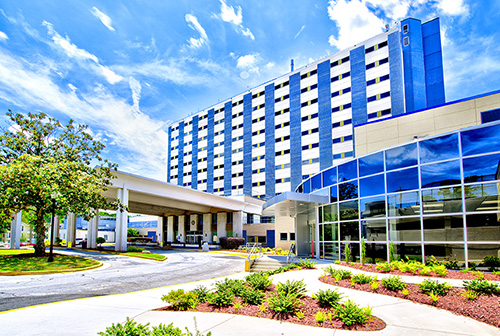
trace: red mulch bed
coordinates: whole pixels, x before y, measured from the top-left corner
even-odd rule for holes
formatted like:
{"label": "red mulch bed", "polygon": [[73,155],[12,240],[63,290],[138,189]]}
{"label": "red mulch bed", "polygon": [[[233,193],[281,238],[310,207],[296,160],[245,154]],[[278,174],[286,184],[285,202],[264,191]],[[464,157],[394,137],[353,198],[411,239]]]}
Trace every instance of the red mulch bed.
{"label": "red mulch bed", "polygon": [[405,296],[399,291],[396,292],[386,289],[381,284],[377,290],[373,290],[370,284],[356,284],[352,286],[349,279],[345,279],[337,282],[330,276],[323,276],[318,279],[327,284],[368,292],[396,297],[423,304],[432,305],[452,312],[458,315],[469,317],[496,327],[500,327],[500,297],[495,295],[489,296],[481,295],[475,300],[468,300],[460,294],[466,291],[461,288],[453,287],[446,296],[440,297],[435,304],[430,297],[422,292],[416,284],[407,284],[409,295]]}
{"label": "red mulch bed", "polygon": [[[307,296],[301,299],[302,304],[298,309],[304,312],[304,317],[299,320],[295,314],[290,314],[280,315],[270,310],[266,299],[263,302],[266,309],[263,313],[259,306],[244,304],[240,298],[236,298],[233,302],[240,302],[241,306],[238,310],[234,306],[222,307],[218,307],[205,303],[199,303],[194,311],[212,313],[221,313],[243,315],[276,320],[298,324],[309,326],[337,329],[364,331],[375,331],[384,329],[386,326],[385,322],[378,317],[372,316],[371,320],[363,325],[357,325],[347,326],[341,321],[333,317],[331,322],[327,319],[320,325],[316,322],[315,315],[319,310],[326,314],[330,313],[334,314],[333,310],[321,307],[317,301]],[[276,291],[274,284],[265,294],[266,298]],[[158,311],[173,311],[170,306],[159,308],[154,310]]]}
{"label": "red mulch bed", "polygon": [[[363,265],[359,264],[354,264],[352,265],[348,263],[342,262],[337,264],[355,269],[363,270],[367,272],[380,273],[396,275],[415,276],[425,277],[426,278],[430,277],[451,279],[470,280],[477,279],[477,277],[469,272],[465,273],[460,271],[454,270],[447,270],[446,276],[441,276],[433,272],[428,275],[422,275],[418,273],[412,273],[408,272],[404,273],[396,269],[392,271],[388,272],[376,269],[376,265],[371,265],[367,264]],[[500,281],[500,276],[492,273],[484,272],[484,279],[491,281]]]}

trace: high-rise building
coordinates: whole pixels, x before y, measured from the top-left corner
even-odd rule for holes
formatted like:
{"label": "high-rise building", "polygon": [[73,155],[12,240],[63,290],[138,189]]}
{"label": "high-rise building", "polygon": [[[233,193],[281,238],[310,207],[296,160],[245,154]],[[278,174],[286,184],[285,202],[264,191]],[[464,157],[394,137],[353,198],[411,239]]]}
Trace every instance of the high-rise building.
{"label": "high-rise building", "polygon": [[280,193],[293,190],[305,179],[335,163],[355,155],[354,127],[382,118],[404,114],[444,103],[445,99],[439,18],[423,23],[418,19],[409,18],[402,21],[398,26],[367,40],[244,92],[172,124],[168,131],[169,139],[167,176],[168,182],[219,195],[236,195],[243,194],[265,199],[269,199]]}

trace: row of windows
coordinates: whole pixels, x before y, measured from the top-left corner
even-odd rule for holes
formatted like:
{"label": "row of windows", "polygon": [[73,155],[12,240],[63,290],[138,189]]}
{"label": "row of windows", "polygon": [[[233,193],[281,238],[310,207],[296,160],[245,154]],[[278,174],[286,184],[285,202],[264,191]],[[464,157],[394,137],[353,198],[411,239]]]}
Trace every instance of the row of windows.
{"label": "row of windows", "polygon": [[291,181],[290,177],[286,178],[284,178],[276,179],[275,182],[276,184],[281,183],[286,183]]}
{"label": "row of windows", "polygon": [[349,71],[343,74],[340,74],[337,76],[331,78],[331,82],[335,82],[342,79],[350,77],[350,73]]}
{"label": "row of windows", "polygon": [[315,142],[317,143],[314,143],[307,145],[302,146],[302,150],[306,150],[315,148],[319,147],[319,143]]}
{"label": "row of windows", "polygon": [[348,88],[342,89],[338,91],[332,93],[331,96],[332,98],[335,97],[351,92],[351,88],[349,86]]}
{"label": "row of windows", "polygon": [[313,85],[306,87],[302,89],[301,88],[301,93],[308,92],[317,88],[318,84],[313,84]]}
{"label": "row of windows", "polygon": [[277,151],[275,154],[275,156],[279,156],[288,154],[290,153],[290,149],[284,149],[286,150]]}
{"label": "row of windows", "polygon": [[348,62],[350,58],[349,57],[348,55],[347,57],[345,57],[336,61],[331,62],[331,67],[334,67],[342,64]]}
{"label": "row of windows", "polygon": [[386,75],[372,79],[372,80],[367,81],[367,86],[373,85],[389,79],[389,74]]}
{"label": "row of windows", "polygon": [[367,54],[369,53],[377,50],[387,46],[388,45],[388,41],[385,41],[365,49],[365,54]]}
{"label": "row of windows", "polygon": [[390,92],[389,91],[384,93],[378,94],[377,94],[373,96],[367,98],[367,102],[371,102],[376,101],[381,99],[386,98],[390,96]]}
{"label": "row of windows", "polygon": [[316,98],[312,99],[312,100],[301,103],[301,107],[309,106],[318,102],[318,98]]}
{"label": "row of windows", "polygon": [[334,154],[333,157],[334,160],[339,159],[347,158],[349,157],[353,157],[354,155],[353,151],[348,151],[350,152],[345,152],[337,154]]}
{"label": "row of windows", "polygon": [[286,127],[290,125],[290,122],[288,121],[277,125],[275,125],[275,129],[278,129]]}
{"label": "row of windows", "polygon": [[315,74],[317,74],[317,69],[315,69],[311,71],[303,74],[301,75],[301,79],[304,79],[309,77]]}
{"label": "row of windows", "polygon": [[347,103],[347,104],[337,106],[337,107],[332,108],[332,113],[333,113],[345,110],[346,109],[351,108],[352,104],[351,103]]}
{"label": "row of windows", "polygon": [[337,143],[341,143],[347,141],[353,140],[353,136],[351,135],[347,135],[349,136],[345,136],[333,139],[333,144]]}
{"label": "row of windows", "polygon": [[252,110],[253,111],[255,111],[265,107],[265,103],[261,104],[257,106],[254,106]]}
{"label": "row of windows", "polygon": [[387,109],[383,110],[368,114],[368,119],[370,119],[385,116],[391,114],[391,109]]}
{"label": "row of windows", "polygon": [[368,70],[370,69],[386,63],[388,63],[389,59],[387,58],[383,58],[385,59],[378,60],[374,62],[370,63],[366,65],[366,70]]}

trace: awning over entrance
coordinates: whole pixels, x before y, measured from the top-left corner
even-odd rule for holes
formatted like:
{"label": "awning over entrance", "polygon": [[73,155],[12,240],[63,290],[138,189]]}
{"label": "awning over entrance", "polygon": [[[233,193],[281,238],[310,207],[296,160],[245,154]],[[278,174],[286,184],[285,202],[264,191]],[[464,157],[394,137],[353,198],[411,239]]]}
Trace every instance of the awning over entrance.
{"label": "awning over entrance", "polygon": [[284,192],[266,202],[263,206],[263,215],[267,216],[284,217],[282,216],[291,217],[296,217],[298,214],[307,213],[314,209],[317,205],[329,203],[329,196],[307,194],[292,192]]}

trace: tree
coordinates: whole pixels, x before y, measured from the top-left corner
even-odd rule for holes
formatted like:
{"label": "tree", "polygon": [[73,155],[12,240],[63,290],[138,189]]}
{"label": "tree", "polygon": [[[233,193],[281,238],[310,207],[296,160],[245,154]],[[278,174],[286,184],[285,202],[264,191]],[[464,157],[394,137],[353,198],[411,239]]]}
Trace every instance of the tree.
{"label": "tree", "polygon": [[100,246],[107,241],[106,240],[104,237],[97,237],[96,239],[96,243]]}
{"label": "tree", "polygon": [[[88,220],[95,215],[95,209],[122,209],[121,202],[109,202],[102,194],[109,187],[114,176],[111,171],[117,169],[117,165],[102,158],[100,154],[104,147],[102,143],[93,139],[87,130],[87,126],[76,124],[71,120],[64,126],[57,120],[42,113],[25,115],[18,113],[13,114],[10,110],[7,114],[13,125],[0,136],[0,222],[10,221],[11,216],[20,211],[34,212],[33,225],[36,237],[35,255],[45,254],[46,219],[52,212],[53,204],[57,204],[54,213],[62,218],[71,212]],[[91,164],[98,164],[92,168]]]}
{"label": "tree", "polygon": [[140,235],[138,230],[132,228],[128,228],[127,231],[127,237],[138,237]]}

